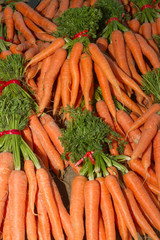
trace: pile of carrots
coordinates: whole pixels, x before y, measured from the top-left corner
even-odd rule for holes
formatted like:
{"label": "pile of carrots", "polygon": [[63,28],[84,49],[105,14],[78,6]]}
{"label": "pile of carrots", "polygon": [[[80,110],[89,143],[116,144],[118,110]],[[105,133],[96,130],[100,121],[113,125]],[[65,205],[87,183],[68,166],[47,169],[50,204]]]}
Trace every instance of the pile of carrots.
{"label": "pile of carrots", "polygon": [[[143,22],[137,18],[137,8],[134,1],[117,1],[130,15],[130,20],[119,19],[115,17],[107,20],[106,25],[114,21],[124,25],[124,32],[119,28],[111,32],[108,38],[103,36],[103,29],[99,28],[96,39],[91,39],[87,29],[76,33],[73,40],[68,36],[56,37],[55,33],[59,28],[54,21],[70,8],[95,7],[100,0],[41,0],[34,10],[24,1],[7,1],[0,6],[0,59],[7,59],[8,55],[20,54],[24,57],[25,77],[25,84],[24,89],[32,96],[38,107],[38,111],[31,114],[27,125],[21,132],[22,137],[37,160],[36,164],[29,159],[22,159],[22,169],[16,169],[16,160],[11,152],[0,152],[0,237],[4,240],[37,240],[48,240],[52,239],[59,240],[114,240],[118,238],[117,231],[122,240],[138,239],[140,234],[144,238],[149,236],[152,240],[158,240],[160,235],[160,148],[160,105],[153,93],[147,92],[143,86],[147,72],[156,72],[160,67],[160,53],[158,41],[160,32],[160,18],[158,14],[151,21]],[[121,162],[128,170],[123,174],[114,166],[107,168],[106,175],[98,177],[92,180],[88,180],[85,174],[81,174],[81,165],[77,166],[68,158],[62,161],[62,154],[66,151],[60,139],[62,135],[62,128],[67,128],[67,123],[72,120],[69,113],[64,110],[69,106],[75,109],[79,107],[91,112],[103,120],[114,131],[120,134],[122,140],[126,142],[123,153],[126,157],[125,161]],[[63,178],[65,170],[70,165],[77,175],[72,181],[71,190],[70,207],[68,212],[50,172],[51,171],[58,177]],[[150,9],[159,11],[159,1],[155,1],[151,4],[144,0],[144,6],[139,10]],[[111,148],[107,150],[110,155],[118,157],[118,142],[114,141]],[[69,43],[73,44],[72,49],[68,50]],[[83,38],[87,39],[84,46]],[[5,92],[2,88],[1,95]],[[0,138],[5,135],[1,133]]]}

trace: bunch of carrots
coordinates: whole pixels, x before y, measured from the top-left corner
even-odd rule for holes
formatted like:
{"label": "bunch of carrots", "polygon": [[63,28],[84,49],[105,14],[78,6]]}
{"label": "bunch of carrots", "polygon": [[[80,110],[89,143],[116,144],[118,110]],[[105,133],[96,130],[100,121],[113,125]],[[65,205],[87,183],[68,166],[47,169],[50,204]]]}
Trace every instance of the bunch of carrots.
{"label": "bunch of carrots", "polygon": [[[159,29],[159,12],[158,1],[145,0],[141,1],[134,0],[129,2],[122,1],[102,0],[41,0],[34,10],[24,1],[4,1],[1,7],[0,46],[0,68],[11,65],[11,59],[17,59],[15,55],[20,55],[24,60],[24,73],[18,80],[23,88],[34,101],[36,108],[26,113],[27,122],[23,126],[17,120],[18,106],[23,106],[24,102],[18,95],[9,105],[10,97],[6,90],[17,84],[14,75],[7,79],[7,69],[5,74],[0,73],[1,94],[0,98],[1,118],[6,120],[7,129],[0,125],[0,182],[0,233],[3,240],[12,239],[16,240],[25,239],[25,233],[28,240],[39,239],[72,240],[98,240],[117,239],[116,228],[122,240],[138,239],[138,234],[155,240],[159,240],[160,224],[160,162],[159,158],[160,130],[160,105],[159,88],[160,74]],[[107,138],[111,145],[105,146],[105,150],[111,158],[109,166],[95,156],[94,149],[90,149],[82,159],[72,159],[72,152],[68,153],[70,157],[64,156],[66,150],[62,140],[63,130],[68,128],[73,118],[67,110],[67,106],[74,109],[81,108],[98,117],[112,130]],[[68,213],[63,203],[58,189],[49,171],[53,171],[57,177],[63,177],[65,169],[69,164],[78,175],[72,180],[71,191],[70,208]],[[66,27],[67,15],[71,16],[73,10],[79,14],[85,13],[90,14],[95,25],[84,19]],[[124,144],[123,159],[120,158],[119,141],[112,136],[113,131]],[[19,64],[18,60],[14,60],[15,74]],[[129,21],[128,18],[129,11],[123,4],[132,8]],[[58,116],[63,124],[63,129],[56,121]],[[88,171],[92,172],[93,180],[87,176]],[[11,120],[15,124],[13,129],[9,129]],[[9,108],[13,110],[13,114],[6,112]],[[121,172],[120,165],[126,170]],[[73,147],[78,149],[80,144]],[[4,142],[6,148],[3,152]],[[74,19],[70,18],[70,24]],[[18,103],[15,108],[16,99]]]}

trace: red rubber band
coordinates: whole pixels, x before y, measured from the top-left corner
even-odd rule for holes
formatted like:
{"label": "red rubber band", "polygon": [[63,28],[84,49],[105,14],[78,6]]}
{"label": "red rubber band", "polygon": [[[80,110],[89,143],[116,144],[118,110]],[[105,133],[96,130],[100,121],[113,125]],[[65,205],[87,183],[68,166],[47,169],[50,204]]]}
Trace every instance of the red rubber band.
{"label": "red rubber band", "polygon": [[1,40],[5,40],[1,35],[0,38]]}
{"label": "red rubber band", "polygon": [[95,151],[89,151],[85,154],[87,155],[83,155],[85,156],[79,160],[79,161],[74,164],[75,166],[75,167],[79,165],[83,162],[86,157],[88,157],[92,163],[94,165],[95,165],[95,161],[92,155],[94,152]]}
{"label": "red rubber band", "polygon": [[153,7],[149,4],[145,4],[147,5],[142,6],[141,11],[142,11],[147,8],[151,8]]}
{"label": "red rubber band", "polygon": [[0,81],[0,85],[2,85],[0,88],[0,93],[3,89],[3,88],[13,83],[18,84],[20,87],[21,85],[19,81],[20,80],[14,79],[12,79],[6,82],[4,81]]}
{"label": "red rubber band", "polygon": [[5,134],[10,135],[14,134],[17,135],[21,135],[21,132],[19,130],[15,129],[11,129],[9,130],[8,130],[0,132],[0,137],[4,136]]}
{"label": "red rubber band", "polygon": [[112,17],[114,18],[111,18],[107,21],[106,25],[110,24],[108,23],[114,20],[118,21],[119,23],[119,19],[116,17]]}
{"label": "red rubber band", "polygon": [[13,0],[11,0],[6,3],[8,4],[12,2],[16,2]]}
{"label": "red rubber band", "polygon": [[87,31],[89,30],[86,30],[82,31],[76,34],[75,35],[73,38],[74,39],[79,38],[83,36],[84,37],[85,36],[89,38],[89,35],[85,33],[89,32]]}

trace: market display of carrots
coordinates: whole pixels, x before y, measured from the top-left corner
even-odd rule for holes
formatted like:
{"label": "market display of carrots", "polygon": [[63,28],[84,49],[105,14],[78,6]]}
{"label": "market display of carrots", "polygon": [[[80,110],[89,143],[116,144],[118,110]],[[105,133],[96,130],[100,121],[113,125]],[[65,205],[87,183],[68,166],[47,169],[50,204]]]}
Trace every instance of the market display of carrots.
{"label": "market display of carrots", "polygon": [[[27,1],[11,0],[4,0],[0,6],[0,184],[0,240],[99,240],[160,239],[160,60],[160,0],[40,0],[33,9]],[[63,180],[67,167],[70,167],[76,175],[72,180],[70,187],[70,193],[69,206],[64,202],[55,179]]]}

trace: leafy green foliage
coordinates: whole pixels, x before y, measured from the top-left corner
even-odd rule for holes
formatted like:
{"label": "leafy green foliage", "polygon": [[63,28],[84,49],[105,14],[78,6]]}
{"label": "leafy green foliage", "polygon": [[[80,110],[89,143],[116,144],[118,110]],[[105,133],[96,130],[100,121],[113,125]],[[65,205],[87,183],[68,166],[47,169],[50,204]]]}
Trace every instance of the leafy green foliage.
{"label": "leafy green foliage", "polygon": [[154,97],[154,101],[160,103],[160,68],[158,68],[151,71],[148,71],[146,74],[142,75],[142,87],[141,87],[144,92],[149,95],[151,95],[151,93]]}
{"label": "leafy green foliage", "polygon": [[89,7],[84,6],[80,8],[70,8],[53,21],[57,24],[58,27],[56,32],[53,34],[57,37],[65,37],[72,38],[78,33],[85,30],[88,30],[87,34],[89,34],[89,37],[92,38],[96,38],[96,33],[99,28],[99,21],[100,21],[102,17],[102,13],[100,9],[96,9]]}

